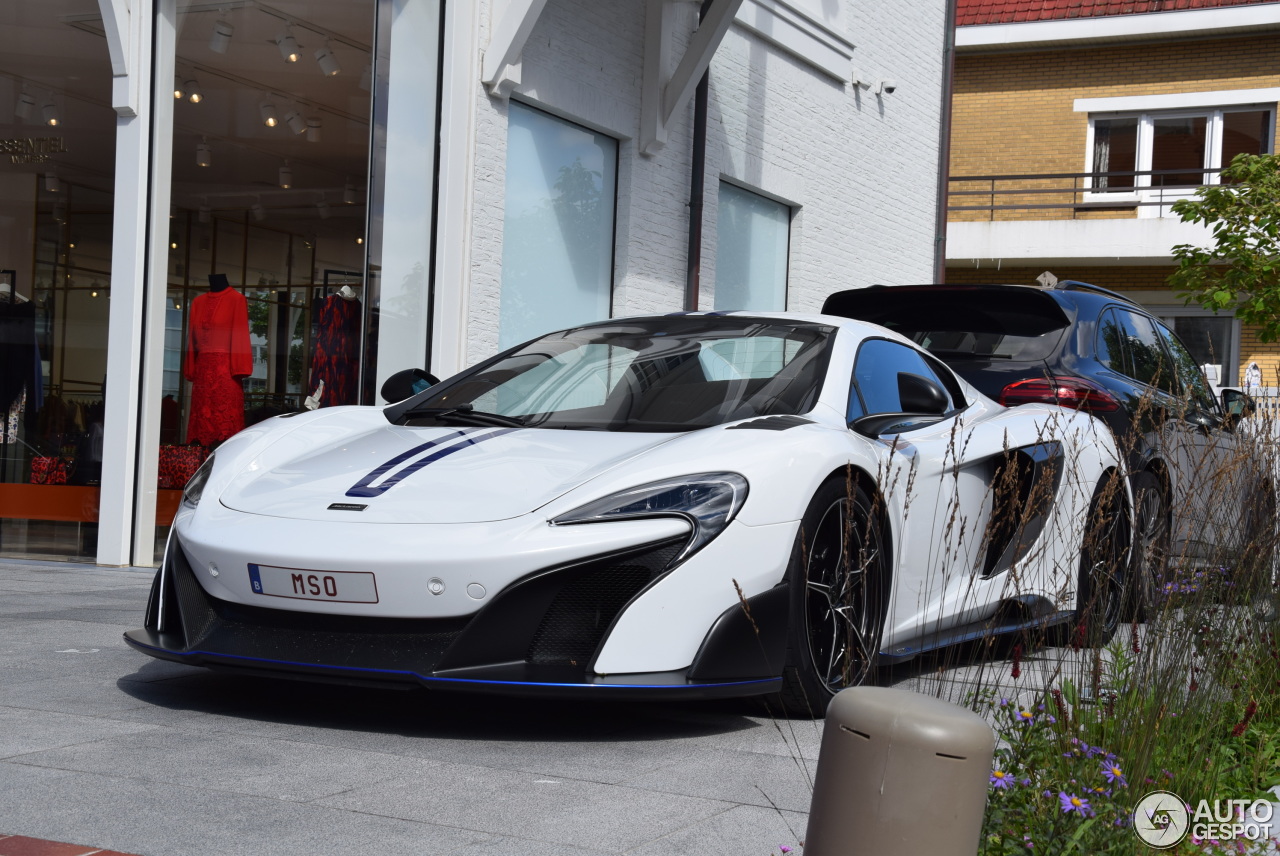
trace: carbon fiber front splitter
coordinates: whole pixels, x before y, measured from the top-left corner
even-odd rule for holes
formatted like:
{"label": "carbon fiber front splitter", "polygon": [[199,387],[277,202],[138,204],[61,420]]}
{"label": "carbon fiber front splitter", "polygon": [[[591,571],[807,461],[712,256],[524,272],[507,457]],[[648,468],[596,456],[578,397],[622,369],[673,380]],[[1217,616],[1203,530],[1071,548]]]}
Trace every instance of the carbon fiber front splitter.
{"label": "carbon fiber front splitter", "polygon": [[621,698],[662,700],[727,698],[776,693],[781,687],[781,678],[712,682],[690,682],[685,671],[605,676],[584,676],[580,670],[518,663],[476,667],[447,674],[421,674],[411,670],[362,667],[290,661],[201,650],[183,650],[182,639],[144,628],[125,632],[124,641],[139,652],[164,660],[242,674],[362,686],[409,687],[541,697]]}

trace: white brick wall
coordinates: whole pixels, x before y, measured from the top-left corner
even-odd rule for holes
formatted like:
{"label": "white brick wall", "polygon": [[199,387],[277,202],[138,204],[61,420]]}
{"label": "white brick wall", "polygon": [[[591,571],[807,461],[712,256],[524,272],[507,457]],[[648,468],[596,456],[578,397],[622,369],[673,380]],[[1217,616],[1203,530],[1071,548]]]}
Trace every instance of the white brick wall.
{"label": "white brick wall", "polygon": [[[714,300],[717,190],[721,175],[795,205],[790,258],[789,309],[815,310],[830,291],[877,282],[925,282],[932,278],[945,0],[838,0],[845,3],[845,37],[857,45],[853,64],[870,77],[893,77],[898,91],[878,99],[873,92],[840,83],[736,25],[726,37],[711,67],[701,306],[708,309]],[[549,0],[522,53],[522,79],[514,97],[620,139],[613,309],[615,316],[680,310],[685,279],[692,103],[674,119],[665,148],[652,157],[637,154],[643,71],[644,2]],[[466,359],[474,363],[498,348],[507,103],[487,95],[476,78],[475,168],[470,283]],[[676,4],[680,32],[688,34],[696,17],[696,4]],[[480,8],[480,45],[487,45],[493,1]],[[673,62],[683,53],[684,43],[674,45]]]}

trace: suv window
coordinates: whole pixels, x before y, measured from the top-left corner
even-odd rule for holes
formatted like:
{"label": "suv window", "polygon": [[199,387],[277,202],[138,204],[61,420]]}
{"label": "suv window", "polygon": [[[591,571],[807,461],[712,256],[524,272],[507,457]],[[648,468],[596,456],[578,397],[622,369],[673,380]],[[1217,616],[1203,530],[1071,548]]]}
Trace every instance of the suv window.
{"label": "suv window", "polygon": [[[1173,394],[1180,394],[1175,371],[1169,363],[1169,357],[1151,319],[1126,309],[1117,308],[1112,310],[1119,324],[1119,337],[1125,367],[1123,373],[1135,380]],[[1109,348],[1110,355],[1114,360],[1114,350]]]}
{"label": "suv window", "polygon": [[1157,322],[1158,330],[1172,356],[1179,377],[1192,404],[1206,412],[1213,413],[1217,411],[1216,400],[1199,366],[1192,355],[1171,330]]}
{"label": "suv window", "polygon": [[949,391],[949,386],[934,370],[920,353],[907,346],[884,339],[867,339],[860,347],[855,361],[853,390],[850,396],[848,417],[850,421],[864,415],[902,412],[897,380],[898,372],[912,373],[932,380],[948,393],[949,410],[955,409],[954,397]]}

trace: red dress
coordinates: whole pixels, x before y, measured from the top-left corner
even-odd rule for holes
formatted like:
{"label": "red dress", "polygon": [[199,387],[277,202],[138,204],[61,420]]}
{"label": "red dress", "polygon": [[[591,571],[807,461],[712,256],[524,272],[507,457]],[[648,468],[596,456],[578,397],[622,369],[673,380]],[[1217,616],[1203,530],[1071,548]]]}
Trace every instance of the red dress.
{"label": "red dress", "polygon": [[212,445],[228,438],[244,427],[244,396],[240,379],[252,373],[253,366],[249,338],[249,326],[246,299],[232,287],[218,292],[206,292],[193,299],[190,308],[188,345],[184,356],[183,375],[193,383],[187,442]]}
{"label": "red dress", "polygon": [[347,405],[357,404],[357,386],[362,313],[360,300],[356,299],[348,300],[334,293],[320,303],[318,310],[318,330],[311,369],[310,390],[315,391],[323,379],[325,385],[320,401],[320,406]]}

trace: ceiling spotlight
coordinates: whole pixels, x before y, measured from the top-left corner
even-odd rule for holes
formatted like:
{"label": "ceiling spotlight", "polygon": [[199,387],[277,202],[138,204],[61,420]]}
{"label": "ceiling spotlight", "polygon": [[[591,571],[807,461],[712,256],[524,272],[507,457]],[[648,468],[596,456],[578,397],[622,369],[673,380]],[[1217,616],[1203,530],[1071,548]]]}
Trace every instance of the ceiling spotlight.
{"label": "ceiling spotlight", "polygon": [[283,189],[288,189],[292,186],[293,180],[293,176],[291,168],[286,161],[278,170],[278,184]]}
{"label": "ceiling spotlight", "polygon": [[34,113],[36,103],[34,99],[31,95],[24,91],[20,93],[15,106],[15,116],[22,120],[27,120],[31,118]]}
{"label": "ceiling spotlight", "polygon": [[59,182],[55,171],[51,170],[44,175],[44,184],[46,192],[53,193],[58,192],[59,188]]}
{"label": "ceiling spotlight", "polygon": [[206,139],[196,145],[196,162],[198,167],[211,167],[211,149]]}
{"label": "ceiling spotlight", "polygon": [[255,221],[261,221],[265,219],[266,215],[265,210],[259,201],[255,200],[250,209],[252,215]]}
{"label": "ceiling spotlight", "polygon": [[317,143],[321,141],[321,136],[322,120],[318,117],[306,119],[306,139],[308,142]]}
{"label": "ceiling spotlight", "polygon": [[186,81],[184,85],[187,92],[190,103],[200,103],[203,99],[203,95],[197,82],[194,78]]}
{"label": "ceiling spotlight", "polygon": [[65,200],[59,200],[53,207],[53,217],[56,222],[61,223],[65,223],[67,219],[67,204]]}
{"label": "ceiling spotlight", "polygon": [[274,105],[268,101],[264,100],[260,105],[260,113],[263,123],[268,127],[274,127],[279,123],[275,113]]}
{"label": "ceiling spotlight", "polygon": [[214,52],[220,54],[225,54],[234,33],[234,27],[226,21],[219,20],[215,22],[209,44],[209,49]]}
{"label": "ceiling spotlight", "polygon": [[364,242],[363,237],[357,237],[354,242],[358,245],[362,245]]}
{"label": "ceiling spotlight", "polygon": [[341,68],[327,40],[325,44],[320,48],[315,51],[315,57],[322,73],[326,76],[335,76],[340,73]]}
{"label": "ceiling spotlight", "polygon": [[56,106],[51,99],[43,106],[43,118],[45,123],[50,126],[58,126],[60,122]]}
{"label": "ceiling spotlight", "polygon": [[366,64],[362,72],[359,84],[359,88],[364,91],[370,91],[372,86],[372,69],[371,64]]}
{"label": "ceiling spotlight", "polygon": [[295,108],[285,115],[284,120],[292,132],[296,134],[300,134],[306,131],[306,123]]}
{"label": "ceiling spotlight", "polygon": [[343,203],[347,205],[351,205],[355,204],[357,200],[356,191],[354,186],[350,179],[348,179],[345,184],[343,192]]}
{"label": "ceiling spotlight", "polygon": [[328,219],[330,215],[330,211],[328,203],[324,201],[316,202],[315,208],[320,219]]}
{"label": "ceiling spotlight", "polygon": [[278,34],[275,41],[280,51],[282,58],[287,62],[293,63],[299,59],[300,54],[299,47],[288,25],[285,29]]}
{"label": "ceiling spotlight", "polygon": [[175,100],[180,100],[185,97],[185,93],[181,79],[181,78],[175,75],[173,94]]}

